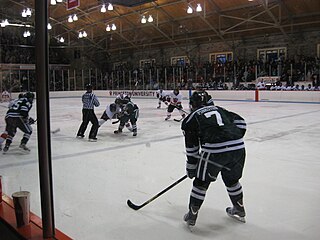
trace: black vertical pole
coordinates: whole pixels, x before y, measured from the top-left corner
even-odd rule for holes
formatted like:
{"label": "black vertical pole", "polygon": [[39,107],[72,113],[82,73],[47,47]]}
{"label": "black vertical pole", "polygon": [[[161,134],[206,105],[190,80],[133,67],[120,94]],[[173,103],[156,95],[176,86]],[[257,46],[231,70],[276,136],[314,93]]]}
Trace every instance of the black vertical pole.
{"label": "black vertical pole", "polygon": [[54,237],[55,233],[54,218],[53,195],[52,176],[51,146],[50,131],[49,91],[49,86],[48,82],[49,78],[49,54],[47,26],[48,20],[48,0],[35,0],[35,36],[36,68],[36,79],[37,89],[36,93],[37,107],[38,146],[39,171],[40,185],[41,204],[43,233],[43,237],[46,238]]}

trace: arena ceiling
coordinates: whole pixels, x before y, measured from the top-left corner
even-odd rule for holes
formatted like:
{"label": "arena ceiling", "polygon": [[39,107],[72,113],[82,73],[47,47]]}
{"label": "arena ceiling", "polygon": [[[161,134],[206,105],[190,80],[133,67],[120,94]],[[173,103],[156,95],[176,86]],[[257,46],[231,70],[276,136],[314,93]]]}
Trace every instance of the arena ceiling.
{"label": "arena ceiling", "polygon": [[[110,53],[156,48],[170,47],[182,47],[188,45],[218,42],[222,41],[231,46],[234,40],[244,40],[258,36],[275,35],[281,35],[290,41],[294,41],[293,34],[316,30],[320,31],[320,0],[314,0],[153,0],[135,0],[131,1],[121,0],[79,0],[81,5],[68,11],[66,0],[53,6],[49,4],[49,21],[52,27],[48,34],[57,39],[62,37],[66,40],[62,45],[69,47],[86,46]],[[31,25],[30,32],[34,31],[34,14],[35,0],[0,0],[0,21],[6,19],[13,24],[22,25],[21,29],[24,30],[26,25]],[[112,11],[101,12],[101,7],[103,3],[107,5],[112,2],[114,7]],[[25,18],[20,16],[24,8],[30,8],[33,16]],[[151,15],[154,21],[141,24],[141,17]],[[78,20],[73,22],[67,22],[68,17],[77,14]],[[105,31],[107,26],[116,25],[116,30]],[[202,5],[202,12],[196,12],[197,3]],[[88,37],[79,38],[79,33],[85,31]],[[193,14],[188,14],[186,9],[190,6],[193,10]]]}

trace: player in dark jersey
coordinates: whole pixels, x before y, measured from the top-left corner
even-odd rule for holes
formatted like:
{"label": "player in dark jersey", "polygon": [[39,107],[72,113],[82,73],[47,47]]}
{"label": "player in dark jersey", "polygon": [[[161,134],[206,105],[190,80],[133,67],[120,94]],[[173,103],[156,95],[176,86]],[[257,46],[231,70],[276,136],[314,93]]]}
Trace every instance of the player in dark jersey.
{"label": "player in dark jersey", "polygon": [[139,116],[139,109],[137,105],[130,101],[126,103],[123,110],[119,115],[120,123],[117,131],[116,129],[114,132],[116,134],[122,133],[122,131],[125,125],[130,121],[131,125],[130,131],[134,132],[133,133],[133,136],[137,136],[137,127],[136,123]]}
{"label": "player in dark jersey", "polygon": [[23,150],[29,152],[30,150],[26,145],[29,140],[32,133],[32,128],[33,127],[29,126],[35,122],[32,118],[29,117],[29,112],[32,107],[32,105],[34,98],[34,94],[31,92],[27,92],[20,98],[14,101],[9,105],[9,109],[6,114],[5,118],[6,124],[6,133],[7,131],[6,142],[2,152],[6,153],[8,151],[14,137],[16,133],[18,127],[24,134],[19,147]]}
{"label": "player in dark jersey", "polygon": [[226,209],[228,215],[242,222],[245,222],[245,210],[243,204],[243,198],[242,187],[239,181],[241,177],[245,161],[245,147],[243,137],[246,131],[246,124],[243,118],[237,114],[212,104],[211,97],[206,93],[194,92],[190,99],[191,112],[184,120],[181,127],[184,133],[187,159],[186,166],[187,175],[190,179],[194,178],[192,190],[190,194],[189,205],[189,211],[184,217],[184,221],[191,226],[195,225],[199,209],[204,201],[207,190],[211,182],[215,181],[220,172],[233,206]]}

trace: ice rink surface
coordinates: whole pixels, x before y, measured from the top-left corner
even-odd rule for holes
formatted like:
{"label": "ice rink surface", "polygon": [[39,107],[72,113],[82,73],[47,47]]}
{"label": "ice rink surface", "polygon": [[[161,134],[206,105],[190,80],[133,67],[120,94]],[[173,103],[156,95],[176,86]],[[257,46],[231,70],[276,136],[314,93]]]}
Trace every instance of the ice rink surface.
{"label": "ice rink surface", "polygon": [[[319,239],[320,231],[320,214],[318,210],[320,201],[320,104],[225,101],[215,101],[215,104],[240,114],[246,119],[248,125],[245,140],[247,152],[246,164],[241,182],[244,190],[244,199],[247,215],[245,224],[238,223],[226,216],[225,209],[230,203],[226,190],[220,178],[210,186],[193,232],[186,227],[182,219],[187,210],[189,195],[193,182],[188,178],[163,195],[136,212],[126,205],[127,198],[137,204],[141,204],[174,182],[185,174],[184,138],[179,123],[172,120],[181,116],[175,110],[171,120],[164,121],[166,114],[165,104],[161,109],[157,109],[157,99],[131,99],[140,107],[140,116],[138,122],[138,137],[133,137],[131,132],[125,129],[122,135],[113,134],[118,125],[107,122],[99,129],[98,142],[87,142],[88,128],[84,139],[75,139],[76,133],[81,122],[81,110],[82,106],[80,98],[58,98],[50,100],[51,124],[52,131],[60,127],[60,132],[51,135],[54,185],[55,224],[57,228],[74,239],[81,240],[164,240],[212,239],[219,240],[247,240],[251,239],[266,240],[274,239],[293,240],[312,240]],[[32,153],[24,154],[17,149],[22,135],[19,130],[8,153],[4,155],[0,152],[0,173],[3,177],[3,192],[10,196],[14,191],[25,190],[31,192],[31,211],[41,217],[37,146],[37,126],[34,124],[34,132],[28,144]],[[99,98],[101,106],[95,110],[99,119],[107,103],[113,102],[114,98]],[[5,103],[0,103],[0,132],[5,128],[4,117],[7,109]],[[35,104],[29,115],[36,119]],[[188,111],[188,102],[184,99],[183,106]]]}

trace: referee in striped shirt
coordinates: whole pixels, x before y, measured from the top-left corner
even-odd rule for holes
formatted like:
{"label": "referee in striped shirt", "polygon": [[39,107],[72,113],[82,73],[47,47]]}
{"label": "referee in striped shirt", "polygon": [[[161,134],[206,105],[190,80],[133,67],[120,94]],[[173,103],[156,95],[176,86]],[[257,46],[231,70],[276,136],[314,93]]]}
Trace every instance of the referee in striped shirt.
{"label": "referee in striped shirt", "polygon": [[86,87],[86,93],[82,95],[82,101],[83,105],[82,112],[82,122],[79,129],[77,134],[77,138],[84,138],[84,134],[87,128],[89,121],[90,123],[91,121],[92,125],[89,135],[89,141],[97,141],[96,137],[99,126],[98,120],[94,112],[94,107],[98,107],[100,104],[98,99],[94,93],[92,92],[93,88],[91,84],[87,84]]}

